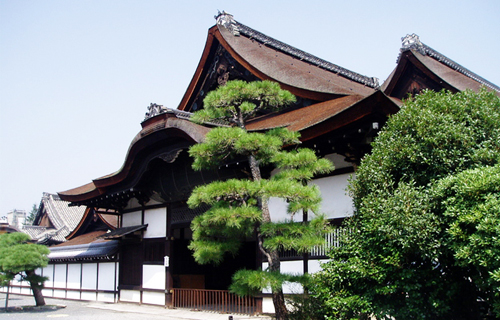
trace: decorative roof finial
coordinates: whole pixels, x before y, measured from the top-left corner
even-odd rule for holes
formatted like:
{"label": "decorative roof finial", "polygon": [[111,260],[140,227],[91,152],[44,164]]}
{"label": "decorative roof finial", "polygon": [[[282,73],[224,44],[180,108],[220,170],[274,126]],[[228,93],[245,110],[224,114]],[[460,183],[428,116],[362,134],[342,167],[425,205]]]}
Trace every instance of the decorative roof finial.
{"label": "decorative roof finial", "polygon": [[167,109],[161,105],[159,105],[155,103],[151,103],[149,107],[148,105],[148,111],[145,115],[145,119],[143,120],[146,120],[162,113],[166,112]]}
{"label": "decorative roof finial", "polygon": [[402,51],[403,52],[412,49],[414,49],[421,53],[422,55],[426,55],[426,53],[423,45],[419,38],[419,36],[414,33],[412,34],[408,34],[404,37],[401,38],[402,44],[401,52]]}
{"label": "decorative roof finial", "polygon": [[238,36],[240,35],[240,31],[236,21],[234,20],[233,15],[230,14],[224,11],[220,12],[219,10],[218,13],[215,17],[216,20],[218,25],[224,27],[230,31],[234,36]]}

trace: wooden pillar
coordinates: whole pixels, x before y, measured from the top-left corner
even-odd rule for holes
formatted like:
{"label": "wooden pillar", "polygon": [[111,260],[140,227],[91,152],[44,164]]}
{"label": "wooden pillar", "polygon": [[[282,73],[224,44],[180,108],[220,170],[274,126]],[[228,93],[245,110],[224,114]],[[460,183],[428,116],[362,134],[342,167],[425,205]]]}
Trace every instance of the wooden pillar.
{"label": "wooden pillar", "polygon": [[166,231],[165,252],[169,259],[169,265],[165,267],[166,276],[165,279],[166,283],[165,284],[165,308],[173,308],[172,290],[173,286],[173,281],[171,271],[171,266],[173,262],[173,256],[172,258],[173,248],[173,234],[171,224],[172,212],[172,208],[170,204],[166,208]]}

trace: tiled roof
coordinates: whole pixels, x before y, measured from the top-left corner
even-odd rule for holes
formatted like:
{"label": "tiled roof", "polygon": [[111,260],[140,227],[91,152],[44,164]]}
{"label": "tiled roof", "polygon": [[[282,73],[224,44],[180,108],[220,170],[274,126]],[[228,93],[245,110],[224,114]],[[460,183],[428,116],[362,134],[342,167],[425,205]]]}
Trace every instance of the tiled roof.
{"label": "tiled roof", "polygon": [[23,226],[21,231],[29,235],[32,239],[37,241],[37,243],[42,244],[47,244],[55,242],[58,243],[66,241],[65,237],[70,233],[67,227],[64,227],[60,229],[51,228],[36,226]]}
{"label": "tiled roof", "polygon": [[47,193],[43,193],[42,202],[40,207],[44,208],[49,218],[53,224],[57,229],[67,228],[69,232],[75,228],[78,224],[83,216],[86,207],[81,207],[69,206],[69,202],[61,200],[58,195]]}
{"label": "tiled roof", "polygon": [[48,257],[51,261],[74,261],[83,260],[106,259],[111,259],[115,255],[118,250],[119,241],[106,241],[102,242],[95,242],[86,244],[67,246],[50,247],[50,251],[51,251]]}
{"label": "tiled roof", "polygon": [[[43,193],[42,199],[40,204],[39,209],[34,221],[35,225],[29,226],[23,226],[22,232],[29,234],[32,239],[40,243],[62,242],[66,241],[65,237],[72,231],[74,230],[81,220],[86,209],[85,207],[79,207],[69,206],[69,202],[61,200],[58,195],[47,193]],[[50,228],[37,225],[45,214],[47,216],[54,227],[55,228]]]}
{"label": "tiled roof", "polygon": [[99,238],[110,239],[116,239],[135,232],[147,229],[147,224],[143,225],[138,225],[126,227],[118,228],[100,236]]}

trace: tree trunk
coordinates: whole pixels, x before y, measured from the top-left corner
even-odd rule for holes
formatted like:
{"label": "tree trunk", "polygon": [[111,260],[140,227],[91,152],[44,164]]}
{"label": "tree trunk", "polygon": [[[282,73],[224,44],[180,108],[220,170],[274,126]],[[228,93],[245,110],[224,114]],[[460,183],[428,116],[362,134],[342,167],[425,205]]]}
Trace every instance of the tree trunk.
{"label": "tree trunk", "polygon": [[[278,289],[272,287],[272,297],[273,303],[275,310],[275,314],[276,320],[286,320],[288,317],[288,310],[287,312],[283,291],[281,287]],[[280,272],[280,261],[279,254],[277,250],[267,252],[262,246],[263,241],[259,241],[259,246],[261,251],[265,253],[268,259],[269,267],[270,272]],[[248,158],[252,175],[253,181],[258,181],[262,179],[259,165],[257,161],[253,155],[250,155]],[[271,221],[270,213],[267,199],[258,199],[259,206],[262,211],[263,222],[270,223]]]}
{"label": "tree trunk", "polygon": [[41,285],[38,281],[35,280],[36,276],[37,277],[34,271],[26,271],[26,275],[30,283],[30,287],[33,293],[33,295],[35,300],[36,306],[44,306],[45,302],[44,297],[42,293],[43,281]]}
{"label": "tree trunk", "polygon": [[44,295],[43,297],[42,290],[39,286],[35,285],[36,286],[31,285],[31,288],[33,292],[33,295],[35,299],[36,306],[44,306],[45,304]]}
{"label": "tree trunk", "polygon": [[7,285],[6,299],[5,304],[5,310],[9,309],[8,308],[9,295],[10,289],[10,280],[9,283]]}
{"label": "tree trunk", "polygon": [[[275,310],[275,314],[276,320],[284,320],[288,319],[288,311],[286,307],[283,291],[281,286],[280,288],[272,288],[272,297],[273,303]],[[280,272],[280,261],[279,254],[277,250],[272,250],[274,251],[269,252],[270,259],[269,260],[269,270],[272,272]]]}

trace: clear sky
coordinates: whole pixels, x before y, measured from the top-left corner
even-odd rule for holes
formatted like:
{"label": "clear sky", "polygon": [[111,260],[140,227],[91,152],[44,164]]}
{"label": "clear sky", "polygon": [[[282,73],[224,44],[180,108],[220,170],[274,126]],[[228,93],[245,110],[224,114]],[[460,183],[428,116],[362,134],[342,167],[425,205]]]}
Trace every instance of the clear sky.
{"label": "clear sky", "polygon": [[34,203],[39,204],[43,192],[55,193],[80,186],[92,180],[120,169],[131,141],[139,131],[148,105],[153,102],[172,108],[177,107],[199,62],[209,28],[215,24],[214,15],[223,10],[233,14],[236,20],[265,34],[355,72],[385,80],[395,66],[403,35],[417,33],[422,42],[493,83],[500,85],[500,1],[425,0],[417,1],[347,1],[343,0],[307,1],[267,1],[108,0],[0,0],[0,217],[13,209],[29,211]]}

